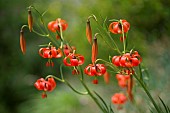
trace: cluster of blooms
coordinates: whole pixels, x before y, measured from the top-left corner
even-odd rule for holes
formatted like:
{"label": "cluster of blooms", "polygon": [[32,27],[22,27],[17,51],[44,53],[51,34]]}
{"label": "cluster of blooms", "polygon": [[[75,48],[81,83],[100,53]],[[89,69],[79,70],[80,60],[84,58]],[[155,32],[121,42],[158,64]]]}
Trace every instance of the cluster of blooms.
{"label": "cluster of blooms", "polygon": [[34,85],[38,90],[43,90],[44,92],[42,94],[42,98],[46,98],[47,97],[46,92],[49,91],[50,92],[54,90],[56,86],[56,82],[55,82],[54,78],[48,78],[47,81],[43,78],[41,78],[37,80]]}
{"label": "cluster of blooms", "polygon": [[[142,59],[138,53],[137,51],[131,51],[128,53],[123,53],[123,55],[115,56],[112,57],[112,62],[116,67],[120,67],[120,71],[116,74],[116,77],[118,81],[118,85],[122,88],[127,88],[127,92],[128,96],[131,101],[133,100],[132,90],[133,84],[133,76],[134,72],[133,67],[135,67],[139,65],[141,63]],[[111,33],[116,34],[121,34],[124,36],[120,36],[120,41],[122,42],[127,38],[123,34],[128,32],[130,28],[130,24],[125,20],[121,20],[117,22],[113,22],[109,25],[109,29]],[[112,96],[112,103],[120,105],[126,102],[127,98],[126,97],[123,93],[116,93],[116,94]]]}
{"label": "cluster of blooms", "polygon": [[[61,39],[61,46],[57,49],[50,43],[45,47],[39,49],[39,55],[43,58],[48,59],[47,63],[46,64],[47,67],[52,66],[53,68],[54,64],[52,60],[52,59],[57,58],[62,58],[63,60],[63,64],[66,66],[73,68],[72,73],[73,75],[77,75],[81,73],[78,67],[84,64],[85,60],[83,55],[79,54],[76,53],[76,48],[73,46],[68,45],[70,44],[64,44],[64,39],[62,35],[62,31],[65,31],[68,27],[68,25],[66,21],[61,19],[62,18],[58,18],[54,21],[49,22],[47,27],[49,31],[53,32],[58,34],[57,35],[58,39]],[[133,67],[137,66],[141,63],[142,59],[137,51],[131,51],[126,53],[125,49],[121,55],[115,56],[112,57],[112,65],[119,69],[119,70],[116,75],[116,77],[118,81],[118,85],[122,88],[127,88],[127,93],[130,100],[133,100],[132,90],[133,84],[133,77],[134,71]],[[97,19],[93,16],[88,18],[86,26],[86,36],[88,40],[92,47],[91,62],[93,63],[91,63],[84,68],[84,73],[89,76],[94,78],[95,79],[91,82],[94,84],[98,84],[98,80],[97,77],[104,75],[104,78],[107,84],[109,81],[109,74],[107,70],[107,67],[103,64],[97,63],[98,47],[97,41],[97,37],[98,33],[95,34],[93,40],[92,37],[92,32],[90,24],[90,18],[92,17],[95,19]],[[121,42],[125,43],[125,39],[128,38],[123,34],[128,32],[130,28],[130,24],[125,20],[118,20],[120,21],[112,22],[109,26],[109,31],[114,34],[121,34],[120,39]],[[53,91],[56,86],[56,82],[52,76],[46,78],[47,80],[41,78],[36,81],[34,85],[38,90],[43,90],[42,97],[42,98],[46,98],[47,96],[46,92],[49,91]],[[113,95],[111,99],[113,104],[117,104],[119,107],[127,101],[127,97],[122,93],[117,93]],[[26,48],[26,46],[22,27],[20,34],[20,44],[22,52],[25,54]],[[28,20],[28,24],[30,31],[30,33],[33,29],[33,21],[31,13],[31,11],[29,11]]]}
{"label": "cluster of blooms", "polygon": [[138,53],[139,52],[135,51],[132,53],[126,53],[121,56],[114,56],[112,59],[112,63],[116,66],[126,67],[129,68],[137,66],[141,63],[142,59]]}

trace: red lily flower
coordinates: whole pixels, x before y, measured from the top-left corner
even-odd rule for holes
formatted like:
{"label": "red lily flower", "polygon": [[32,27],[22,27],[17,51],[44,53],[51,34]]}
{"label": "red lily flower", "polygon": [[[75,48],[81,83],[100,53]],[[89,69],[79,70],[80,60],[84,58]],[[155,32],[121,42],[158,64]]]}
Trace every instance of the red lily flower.
{"label": "red lily flower", "polygon": [[40,56],[44,58],[58,58],[62,57],[62,51],[59,49],[54,48],[56,47],[48,47],[46,48],[40,48],[39,53]]}
{"label": "red lily flower", "polygon": [[45,79],[41,78],[37,80],[34,85],[38,90],[51,91],[53,91],[56,86],[56,82],[55,82],[54,78],[48,78],[47,82]]}
{"label": "red lily flower", "polygon": [[124,55],[120,56],[115,56],[112,58],[112,62],[115,66],[128,67],[128,68],[137,66],[141,63],[142,59],[138,53],[139,52],[135,51],[132,53],[125,53]]}
{"label": "red lily flower", "polygon": [[103,75],[106,71],[106,66],[105,68],[104,64],[96,64],[92,65],[94,64],[89,64],[84,70],[85,74],[89,75],[90,76],[99,76]]}
{"label": "red lily flower", "polygon": [[[123,29],[124,33],[128,32],[128,31],[130,28],[130,24],[125,20],[121,20],[118,22],[112,22],[109,26],[110,33],[111,32],[115,34],[121,34],[122,32],[122,27],[123,25]],[[120,23],[120,21],[121,21],[121,22]]]}
{"label": "red lily flower", "polygon": [[83,64],[84,62],[84,56],[83,56],[79,54],[70,53],[70,54],[63,59],[63,63],[67,66],[78,66]]}
{"label": "red lily flower", "polygon": [[111,99],[113,104],[124,104],[127,100],[126,96],[122,93],[115,93],[112,97]]}
{"label": "red lily flower", "polygon": [[62,18],[57,18],[56,21],[52,21],[48,23],[48,29],[53,32],[57,32],[56,31],[60,32],[60,25],[62,27],[62,31],[65,31],[67,29],[68,25],[66,21],[61,19]]}
{"label": "red lily flower", "polygon": [[123,88],[127,87],[128,81],[130,77],[130,75],[116,74],[116,77],[118,81],[119,86]]}

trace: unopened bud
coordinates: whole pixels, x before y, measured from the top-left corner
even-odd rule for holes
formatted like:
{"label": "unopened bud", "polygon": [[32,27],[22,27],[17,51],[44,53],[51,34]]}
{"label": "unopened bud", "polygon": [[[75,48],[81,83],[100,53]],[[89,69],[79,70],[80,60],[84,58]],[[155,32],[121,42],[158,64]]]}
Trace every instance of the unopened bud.
{"label": "unopened bud", "polygon": [[20,32],[20,47],[23,54],[25,54],[26,50],[26,44],[23,31],[22,29]]}
{"label": "unopened bud", "polygon": [[30,32],[32,31],[33,23],[33,19],[31,10],[28,10],[28,25]]}
{"label": "unopened bud", "polygon": [[97,57],[98,51],[98,47],[96,35],[98,34],[96,34],[93,40],[92,51],[92,56],[91,60],[92,58],[92,63],[95,63]]}
{"label": "unopened bud", "polygon": [[90,22],[88,18],[86,25],[86,36],[89,43],[92,44],[92,32]]}

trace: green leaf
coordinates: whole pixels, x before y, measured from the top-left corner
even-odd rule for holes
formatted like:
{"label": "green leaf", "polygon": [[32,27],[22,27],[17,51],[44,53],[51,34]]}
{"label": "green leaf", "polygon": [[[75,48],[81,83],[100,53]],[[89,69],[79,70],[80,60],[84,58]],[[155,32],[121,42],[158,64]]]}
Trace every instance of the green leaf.
{"label": "green leaf", "polygon": [[109,109],[106,103],[103,99],[98,93],[94,91],[94,92],[97,96],[102,102],[107,112],[109,112]]}
{"label": "green leaf", "polygon": [[161,102],[164,107],[164,108],[166,111],[166,113],[169,113],[168,108],[168,106],[166,106],[163,100],[159,97],[159,98]]}

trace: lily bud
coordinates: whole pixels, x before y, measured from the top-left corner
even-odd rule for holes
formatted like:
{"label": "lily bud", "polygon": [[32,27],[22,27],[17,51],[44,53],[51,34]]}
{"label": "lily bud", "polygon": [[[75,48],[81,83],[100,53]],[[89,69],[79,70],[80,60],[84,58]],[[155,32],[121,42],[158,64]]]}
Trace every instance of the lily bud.
{"label": "lily bud", "polygon": [[133,79],[131,75],[129,80],[128,78],[128,85],[127,90],[128,96],[131,102],[132,100],[133,102],[133,96],[132,92],[133,84]]}
{"label": "lily bud", "polygon": [[32,15],[31,10],[28,10],[28,26],[31,33],[32,31],[33,23],[33,19]]}
{"label": "lily bud", "polygon": [[22,29],[20,32],[20,47],[23,54],[25,54],[26,50],[26,44],[23,31]]}
{"label": "lily bud", "polygon": [[92,32],[90,22],[88,18],[86,25],[86,36],[89,43],[92,44]]}
{"label": "lily bud", "polygon": [[106,84],[108,84],[110,80],[110,74],[106,71],[104,74],[104,80]]}
{"label": "lily bud", "polygon": [[91,57],[92,63],[95,63],[97,57],[98,51],[98,47],[96,35],[98,34],[96,34],[93,40],[92,51],[92,59]]}

